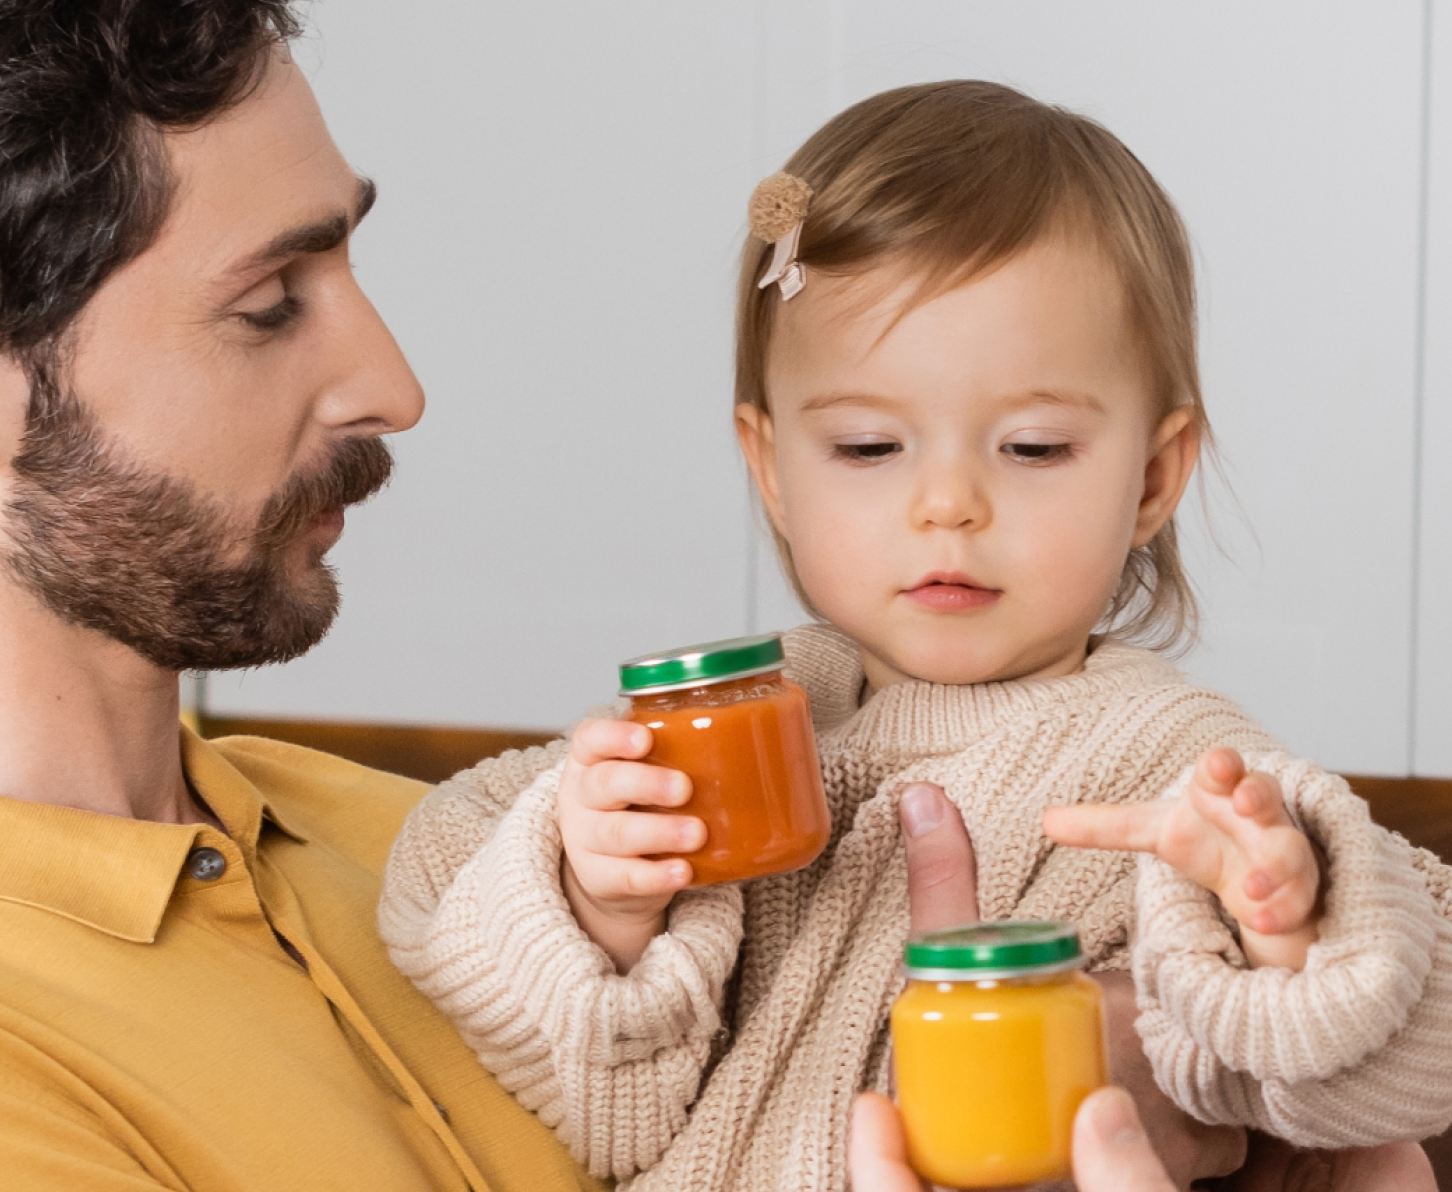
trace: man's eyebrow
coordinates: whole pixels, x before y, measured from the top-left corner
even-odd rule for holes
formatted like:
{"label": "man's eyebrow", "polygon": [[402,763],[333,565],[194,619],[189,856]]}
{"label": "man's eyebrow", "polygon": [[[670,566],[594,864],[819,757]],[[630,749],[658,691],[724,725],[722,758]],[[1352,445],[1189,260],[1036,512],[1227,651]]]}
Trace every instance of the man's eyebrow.
{"label": "man's eyebrow", "polygon": [[318,220],[303,224],[280,233],[260,249],[228,268],[227,276],[240,276],[296,256],[328,252],[340,246],[376,203],[377,187],[371,179],[360,176],[357,181],[357,190],[353,211],[346,213],[341,211]]}

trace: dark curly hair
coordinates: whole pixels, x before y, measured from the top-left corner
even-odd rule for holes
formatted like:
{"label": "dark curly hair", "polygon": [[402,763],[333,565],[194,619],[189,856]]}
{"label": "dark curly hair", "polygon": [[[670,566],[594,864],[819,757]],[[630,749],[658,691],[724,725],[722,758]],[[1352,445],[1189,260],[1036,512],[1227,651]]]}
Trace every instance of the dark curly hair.
{"label": "dark curly hair", "polygon": [[160,132],[201,126],[244,98],[258,80],[268,50],[297,36],[301,28],[288,0],[0,0],[0,352],[22,360],[55,343],[109,275],[144,251],[159,232],[173,192]]}

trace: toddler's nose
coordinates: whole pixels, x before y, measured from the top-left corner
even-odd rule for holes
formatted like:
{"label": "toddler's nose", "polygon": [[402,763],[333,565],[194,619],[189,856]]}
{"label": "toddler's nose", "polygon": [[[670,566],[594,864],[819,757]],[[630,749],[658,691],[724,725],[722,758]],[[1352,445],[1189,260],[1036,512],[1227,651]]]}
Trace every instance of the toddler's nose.
{"label": "toddler's nose", "polygon": [[926,475],[915,500],[912,514],[915,525],[921,528],[961,529],[966,527],[983,528],[991,517],[991,506],[986,493],[968,470],[960,468],[940,468]]}

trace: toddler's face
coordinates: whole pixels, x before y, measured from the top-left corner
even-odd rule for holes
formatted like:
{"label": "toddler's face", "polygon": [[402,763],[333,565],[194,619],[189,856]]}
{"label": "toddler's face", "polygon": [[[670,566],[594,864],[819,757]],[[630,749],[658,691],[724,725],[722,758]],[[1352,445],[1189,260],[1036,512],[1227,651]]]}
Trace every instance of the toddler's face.
{"label": "toddler's face", "polygon": [[895,320],[916,279],[879,271],[857,279],[813,275],[802,295],[782,307],[766,372],[772,416],[739,406],[738,431],[768,512],[789,545],[802,586],[822,613],[860,644],[869,683],[875,690],[908,677],[953,684],[1067,674],[1082,666],[1090,635],[1114,594],[1130,547],[1146,543],[1171,515],[1194,464],[1198,442],[1187,410],[1157,416],[1141,355],[1129,329],[1122,288],[1110,265],[1094,250],[1051,239]]}

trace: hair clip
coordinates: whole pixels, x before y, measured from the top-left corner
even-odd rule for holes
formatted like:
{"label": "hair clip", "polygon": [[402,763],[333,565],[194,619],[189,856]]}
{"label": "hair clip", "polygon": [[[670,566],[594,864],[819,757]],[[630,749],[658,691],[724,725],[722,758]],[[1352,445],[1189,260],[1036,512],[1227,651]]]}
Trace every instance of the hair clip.
{"label": "hair clip", "polygon": [[748,213],[751,232],[759,239],[775,246],[770,266],[757,284],[761,290],[774,283],[778,284],[783,301],[789,300],[801,291],[805,283],[806,269],[797,258],[802,227],[813,191],[804,180],[786,173],[777,173],[759,182],[750,199]]}

